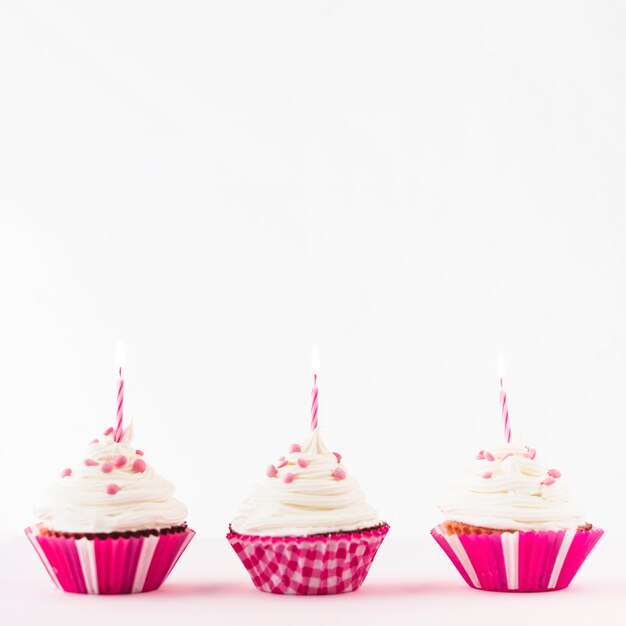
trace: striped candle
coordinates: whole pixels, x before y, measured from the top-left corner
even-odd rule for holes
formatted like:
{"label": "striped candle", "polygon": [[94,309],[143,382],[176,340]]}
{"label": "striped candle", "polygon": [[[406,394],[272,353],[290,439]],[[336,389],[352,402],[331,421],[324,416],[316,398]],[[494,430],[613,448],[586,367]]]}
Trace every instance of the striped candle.
{"label": "striped candle", "polygon": [[313,376],[313,387],[311,393],[311,431],[317,430],[318,424],[318,396],[317,377],[319,369],[319,353],[316,345],[314,345],[312,350],[311,359],[311,372]]}
{"label": "striped candle", "polygon": [[114,433],[114,442],[120,442],[123,435],[123,414],[124,392],[124,380],[122,370],[125,360],[125,347],[123,342],[119,338],[116,344],[116,362],[118,374],[117,389],[117,396],[116,427]]}
{"label": "striped candle", "polygon": [[311,398],[312,402],[311,407],[311,430],[314,431],[318,426],[318,419],[317,415],[318,411],[318,388],[316,384],[317,380],[317,375],[314,375],[314,382],[313,387],[311,393]]}
{"label": "striped candle", "polygon": [[119,442],[121,441],[123,434],[123,412],[124,390],[124,380],[122,374],[122,368],[119,366],[118,375],[119,373],[118,380],[117,405],[116,426],[114,437],[114,441]]}
{"label": "striped candle", "polygon": [[509,415],[506,392],[503,386],[503,380],[504,379],[500,378],[500,403],[501,407],[504,430],[505,439],[508,444],[511,440],[511,432],[509,420]]}
{"label": "striped candle", "polygon": [[510,444],[511,438],[511,432],[507,399],[507,395],[503,385],[503,380],[505,373],[505,363],[503,354],[500,352],[498,359],[498,375],[500,383],[500,404],[504,430],[505,441]]}

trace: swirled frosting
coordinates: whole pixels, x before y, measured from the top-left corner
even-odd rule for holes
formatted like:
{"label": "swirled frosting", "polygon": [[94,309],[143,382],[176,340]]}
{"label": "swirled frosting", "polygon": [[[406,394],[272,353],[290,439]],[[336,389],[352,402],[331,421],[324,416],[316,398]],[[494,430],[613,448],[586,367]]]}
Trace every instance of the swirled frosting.
{"label": "swirled frosting", "polygon": [[143,453],[132,446],[133,430],[131,425],[124,432],[120,442],[115,442],[113,429],[109,429],[100,437],[89,444],[85,458],[77,468],[64,470],[61,479],[47,491],[45,501],[35,509],[36,516],[50,529],[61,532],[82,533],[102,533],[160,529],[182,524],[186,520],[187,508],[172,496],[175,490],[173,484],[159,476],[144,460]]}
{"label": "swirled frosting", "polygon": [[289,453],[280,459],[277,465],[270,465],[267,470],[267,478],[255,487],[242,505],[231,524],[231,529],[239,534],[272,536],[304,536],[370,528],[382,524],[376,512],[368,503],[356,479],[350,475],[341,463],[341,456],[330,451],[323,442],[318,428],[300,445],[292,445]]}
{"label": "swirled frosting", "polygon": [[448,499],[439,507],[447,520],[460,522],[470,525],[502,530],[520,531],[574,529],[584,524],[584,519],[581,511],[571,497],[570,492],[559,471],[548,467],[535,459],[535,450],[518,444],[503,444],[488,451],[481,451],[466,468],[459,486],[451,490]]}

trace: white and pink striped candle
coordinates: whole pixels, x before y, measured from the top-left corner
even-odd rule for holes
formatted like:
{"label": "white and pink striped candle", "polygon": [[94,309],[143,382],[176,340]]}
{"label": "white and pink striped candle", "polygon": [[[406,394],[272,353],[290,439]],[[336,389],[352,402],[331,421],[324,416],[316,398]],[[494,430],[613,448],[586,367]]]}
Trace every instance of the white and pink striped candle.
{"label": "white and pink striped candle", "polygon": [[114,442],[120,442],[123,435],[123,414],[124,392],[124,380],[122,370],[125,359],[125,347],[123,342],[118,339],[116,346],[116,368],[118,373],[117,386],[117,397],[116,426],[114,434]]}
{"label": "white and pink striped candle", "polygon": [[312,347],[311,362],[311,373],[313,377],[313,385],[311,393],[311,431],[314,431],[318,426],[318,396],[317,377],[319,373],[319,352],[316,344]]}
{"label": "white and pink striped candle", "polygon": [[500,404],[504,430],[504,438],[507,443],[511,443],[511,432],[507,399],[507,395],[503,383],[505,372],[505,362],[503,354],[500,352],[498,359],[498,376],[500,383]]}

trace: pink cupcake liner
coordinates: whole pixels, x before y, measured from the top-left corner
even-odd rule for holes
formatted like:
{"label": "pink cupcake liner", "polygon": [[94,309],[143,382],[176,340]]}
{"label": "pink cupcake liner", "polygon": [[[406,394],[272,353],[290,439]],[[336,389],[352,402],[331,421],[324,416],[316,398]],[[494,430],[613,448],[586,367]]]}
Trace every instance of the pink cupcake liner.
{"label": "pink cupcake liner", "polygon": [[231,531],[226,537],[248,572],[255,586],[262,591],[278,594],[317,595],[337,594],[357,590],[363,583],[375,556],[389,529],[387,524],[376,529],[324,536],[302,537],[274,537],[242,535]]}
{"label": "pink cupcake liner", "polygon": [[442,525],[433,528],[431,534],[447,555],[470,587],[491,591],[518,592],[534,592],[559,590],[567,587],[604,532],[595,528],[584,531],[550,531],[457,535],[448,535]]}
{"label": "pink cupcake liner", "polygon": [[90,594],[121,594],[153,591],[161,586],[195,534],[189,527],[182,532],[125,538],[94,539],[50,536],[39,535],[40,524],[24,530],[56,586],[67,592]]}

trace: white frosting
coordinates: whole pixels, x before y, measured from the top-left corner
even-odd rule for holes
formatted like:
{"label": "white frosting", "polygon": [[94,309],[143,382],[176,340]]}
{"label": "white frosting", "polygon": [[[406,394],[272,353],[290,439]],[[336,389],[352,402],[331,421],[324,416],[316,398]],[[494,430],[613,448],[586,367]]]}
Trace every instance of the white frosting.
{"label": "white frosting", "polygon": [[[62,532],[81,533],[103,533],[165,528],[182,524],[187,516],[187,508],[172,496],[175,490],[173,484],[161,477],[147,464],[143,472],[133,470],[133,463],[139,459],[145,462],[144,457],[137,454],[132,444],[133,433],[131,426],[125,430],[121,442],[115,443],[112,433],[100,436],[97,442],[89,444],[85,458],[95,461],[98,465],[88,466],[82,461],[77,468],[72,469],[72,474],[61,479],[47,491],[45,502],[34,509],[37,517],[50,529]],[[102,472],[102,464],[111,461],[119,455],[125,456],[127,460],[123,467],[114,467],[110,473]],[[113,484],[119,486],[119,491],[112,495],[107,492],[107,487]]]}
{"label": "white frosting", "polygon": [[[267,478],[254,488],[231,523],[232,530],[241,534],[271,536],[304,536],[370,528],[381,523],[376,511],[367,503],[356,479],[350,475],[334,454],[322,442],[317,428],[301,446],[301,451],[285,455],[286,466],[279,468],[276,476]],[[332,475],[337,468],[345,472],[345,478],[339,480]],[[293,481],[287,483],[282,480],[288,472],[294,475]],[[298,465],[298,459],[302,459],[309,464],[303,468]]]}
{"label": "white frosting", "polygon": [[[585,523],[583,514],[571,498],[569,489],[561,477],[550,479],[548,467],[533,458],[534,450],[515,444],[503,444],[487,452],[494,456],[493,462],[486,458],[476,458],[466,468],[459,486],[451,490],[448,498],[440,507],[447,520],[460,522],[471,525],[503,530],[516,530],[521,531],[575,529]],[[493,473],[490,478],[484,477],[487,472]],[[546,479],[553,484],[542,484]]]}

